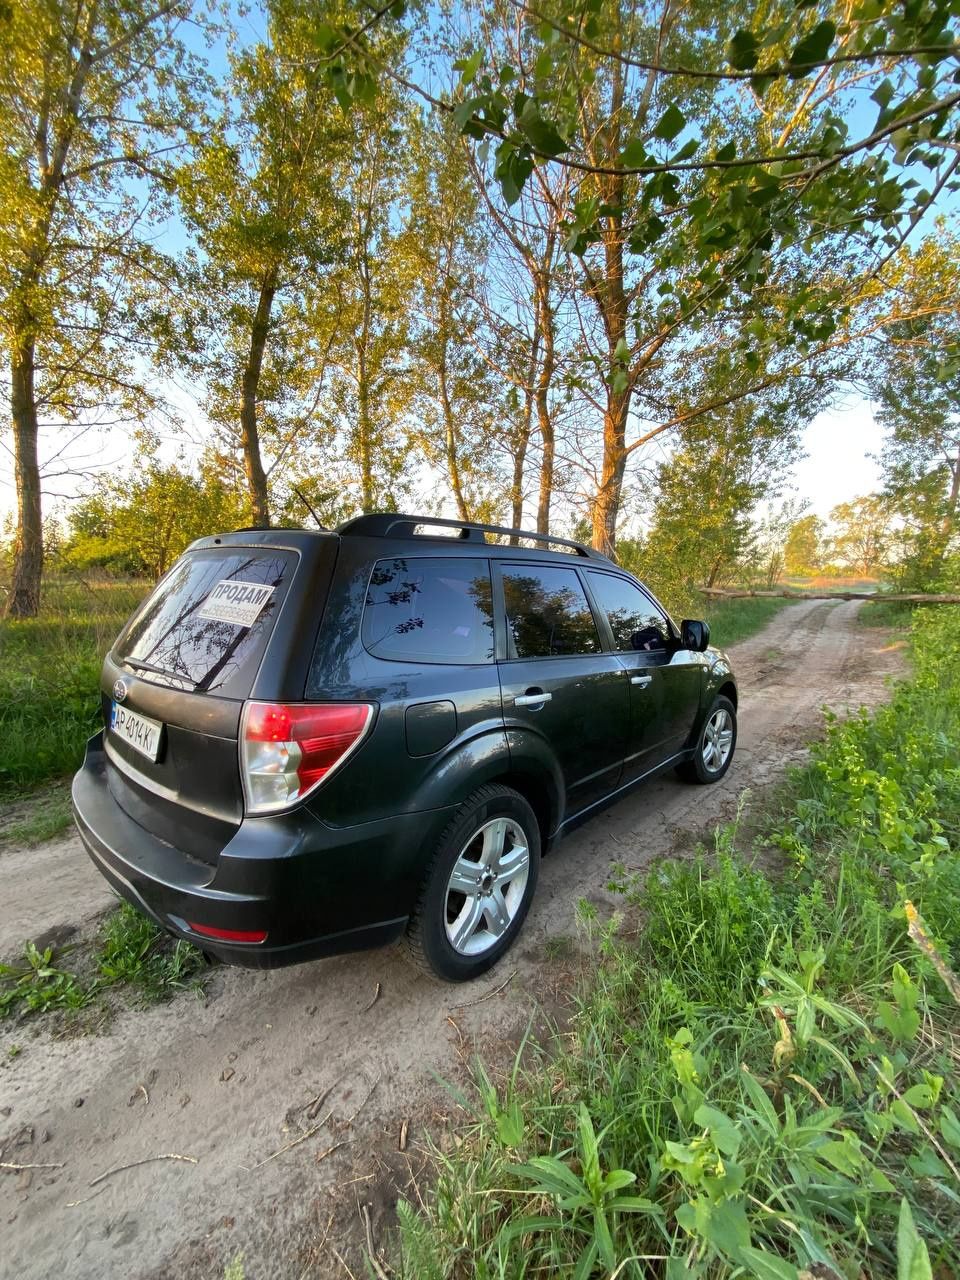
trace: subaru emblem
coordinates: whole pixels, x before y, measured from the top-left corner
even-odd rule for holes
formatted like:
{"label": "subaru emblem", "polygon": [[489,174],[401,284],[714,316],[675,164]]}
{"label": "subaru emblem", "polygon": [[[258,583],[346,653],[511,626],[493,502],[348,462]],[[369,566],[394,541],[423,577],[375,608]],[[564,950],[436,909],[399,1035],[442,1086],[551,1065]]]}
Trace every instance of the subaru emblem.
{"label": "subaru emblem", "polygon": [[122,702],[126,697],[128,690],[126,683],[123,679],[118,679],[114,682],[113,691],[114,699],[118,702]]}

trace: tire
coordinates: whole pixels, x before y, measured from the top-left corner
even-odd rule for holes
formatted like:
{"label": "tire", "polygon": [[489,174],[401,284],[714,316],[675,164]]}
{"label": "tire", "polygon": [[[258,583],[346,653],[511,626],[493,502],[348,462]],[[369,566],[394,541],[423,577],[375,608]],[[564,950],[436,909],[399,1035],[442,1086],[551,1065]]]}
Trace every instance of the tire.
{"label": "tire", "polygon": [[[541,851],[540,829],[533,808],[518,792],[499,784],[488,784],[475,791],[458,810],[438,841],[407,929],[406,946],[411,959],[419,967],[448,982],[470,981],[492,968],[514,942],[526,916],[537,884]],[[527,856],[507,857],[519,850]]]}
{"label": "tire", "polygon": [[[723,779],[730,766],[735,752],[737,739],[737,713],[733,703],[724,696],[718,696],[710,707],[698,737],[694,756],[677,767],[677,773],[683,780],[698,784],[711,784]],[[729,742],[718,764],[717,750],[723,751],[720,744],[726,740],[717,736],[718,725],[720,734],[729,733]]]}

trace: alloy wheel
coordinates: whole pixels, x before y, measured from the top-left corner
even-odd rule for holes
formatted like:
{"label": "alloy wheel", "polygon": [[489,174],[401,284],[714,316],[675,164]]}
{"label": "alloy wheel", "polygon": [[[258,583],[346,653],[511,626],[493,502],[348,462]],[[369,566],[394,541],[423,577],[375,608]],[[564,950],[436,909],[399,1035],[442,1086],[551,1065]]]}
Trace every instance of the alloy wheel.
{"label": "alloy wheel", "polygon": [[702,747],[702,756],[704,767],[712,773],[718,772],[724,767],[731,753],[734,733],[732,716],[726,708],[720,707],[712,715],[705,726]]}
{"label": "alloy wheel", "polygon": [[463,956],[478,956],[495,946],[511,924],[522,904],[530,867],[529,843],[521,824],[512,818],[499,817],[485,823],[477,829],[464,845],[449,877],[445,898],[445,924],[447,937],[452,947]]}

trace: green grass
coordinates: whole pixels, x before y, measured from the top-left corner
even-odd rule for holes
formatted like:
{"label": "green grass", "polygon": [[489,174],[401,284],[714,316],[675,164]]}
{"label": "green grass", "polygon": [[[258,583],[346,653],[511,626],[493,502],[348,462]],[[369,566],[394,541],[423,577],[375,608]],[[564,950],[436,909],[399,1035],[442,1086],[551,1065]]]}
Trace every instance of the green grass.
{"label": "green grass", "polygon": [[73,826],[69,786],[64,783],[57,783],[29,795],[24,801],[8,807],[7,811],[0,815],[0,852],[5,847],[32,847],[61,835]]}
{"label": "green grass", "polygon": [[885,601],[879,596],[876,602],[866,602],[857,613],[857,621],[860,626],[868,628],[899,628],[905,633],[909,631],[914,611],[914,605]]}
{"label": "green grass", "polygon": [[5,799],[46,782],[69,775],[81,762],[84,743],[97,727],[99,710],[99,676],[103,655],[138,602],[149,588],[149,584],[137,582],[57,580],[45,582],[41,614],[34,620],[0,620],[0,799]]}
{"label": "green grass", "polygon": [[115,989],[127,993],[138,1006],[161,1002],[182,989],[202,990],[202,979],[208,963],[199,949],[182,939],[174,939],[126,903],[108,916],[90,947],[68,946],[58,955],[51,946],[42,951],[27,941],[17,962],[0,965],[0,1018],[85,1009],[99,1001],[107,992]]}
{"label": "green grass", "polygon": [[700,606],[711,630],[711,643],[723,649],[746,639],[760,631],[785,607],[790,607],[792,602],[782,599],[748,598],[724,600],[704,598],[704,603]]}
{"label": "green grass", "polygon": [[423,1208],[400,1202],[396,1267],[409,1280],[695,1277],[799,1280],[799,1275],[947,1277],[960,1271],[960,1012],[947,986],[960,949],[960,645],[950,610],[930,611],[914,631],[915,676],[875,713],[836,723],[761,822],[764,867],[743,854],[737,824],[720,830],[712,856],[664,862],[644,876],[619,882],[630,929],[616,920],[601,927],[592,908],[580,907],[593,961],[585,966],[569,1026],[543,1042],[525,1040],[510,1071],[496,1080],[479,1064],[451,1153],[434,1152],[433,1180]]}

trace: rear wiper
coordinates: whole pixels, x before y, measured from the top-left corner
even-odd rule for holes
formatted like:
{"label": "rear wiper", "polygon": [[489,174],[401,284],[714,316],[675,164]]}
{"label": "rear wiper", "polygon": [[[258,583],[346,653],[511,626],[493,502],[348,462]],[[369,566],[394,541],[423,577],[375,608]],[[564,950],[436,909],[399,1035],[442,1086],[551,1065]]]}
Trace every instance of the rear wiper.
{"label": "rear wiper", "polygon": [[158,674],[190,684],[195,688],[195,682],[191,681],[188,677],[151,663],[137,659],[127,657],[120,659],[124,664],[137,670],[142,670]]}

